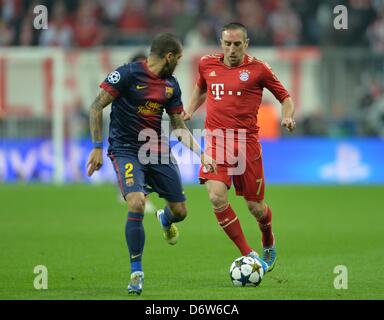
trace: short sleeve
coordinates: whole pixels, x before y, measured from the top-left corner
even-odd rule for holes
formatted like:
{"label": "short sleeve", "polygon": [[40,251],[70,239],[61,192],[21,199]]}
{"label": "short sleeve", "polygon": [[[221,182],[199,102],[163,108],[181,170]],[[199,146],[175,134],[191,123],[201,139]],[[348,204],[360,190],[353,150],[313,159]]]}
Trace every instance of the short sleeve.
{"label": "short sleeve", "polygon": [[204,60],[200,60],[198,68],[198,76],[196,84],[201,90],[205,91],[207,87],[206,81],[203,75],[203,70],[202,61]]}
{"label": "short sleeve", "polygon": [[285,88],[277,78],[275,74],[273,72],[270,66],[266,64],[263,64],[264,71],[263,74],[263,81],[264,87],[266,87],[275,97],[279,102],[283,102],[286,98],[290,96],[288,92]]}
{"label": "short sleeve", "polygon": [[98,86],[103,89],[112,95],[112,96],[117,97],[128,87],[128,80],[130,72],[129,71],[129,65],[124,65],[109,73],[105,80]]}
{"label": "short sleeve", "polygon": [[172,114],[179,113],[183,112],[183,106],[181,98],[181,90],[177,81],[175,80],[174,86],[170,87],[166,87],[166,94],[172,95],[171,96],[166,106],[166,111],[168,114]]}

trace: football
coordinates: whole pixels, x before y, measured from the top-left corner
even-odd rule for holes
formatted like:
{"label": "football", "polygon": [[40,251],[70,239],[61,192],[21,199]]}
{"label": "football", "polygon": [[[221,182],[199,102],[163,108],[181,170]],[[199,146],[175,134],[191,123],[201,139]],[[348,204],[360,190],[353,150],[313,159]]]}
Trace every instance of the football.
{"label": "football", "polygon": [[242,256],[233,261],[230,267],[230,277],[233,285],[239,287],[243,287],[247,285],[254,286],[258,286],[261,282],[264,275],[264,271],[261,264],[256,260],[250,257],[246,256]]}

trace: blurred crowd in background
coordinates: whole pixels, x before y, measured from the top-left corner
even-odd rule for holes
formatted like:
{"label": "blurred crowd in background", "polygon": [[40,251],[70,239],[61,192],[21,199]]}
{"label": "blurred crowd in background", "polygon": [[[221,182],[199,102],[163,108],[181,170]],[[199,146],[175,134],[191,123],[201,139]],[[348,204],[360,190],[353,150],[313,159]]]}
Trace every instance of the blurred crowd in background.
{"label": "blurred crowd in background", "polygon": [[[337,45],[350,46],[367,46],[378,52],[384,52],[384,0],[378,0],[41,0],[0,0],[0,46],[9,46],[13,45],[32,46],[90,47],[104,45],[135,45],[148,44],[152,36],[159,31],[171,31],[178,35],[186,46],[204,46],[217,44],[222,26],[231,21],[238,21],[247,26],[252,45],[257,46]],[[346,5],[349,10],[349,33],[338,33],[333,27],[333,8],[337,5]],[[34,16],[33,9],[39,3],[47,6],[49,14],[49,32],[43,32],[32,28]]]}
{"label": "blurred crowd in background", "polygon": [[[336,48],[344,51],[344,55],[336,60],[331,55],[324,59],[324,65],[328,75],[323,82],[329,84],[320,89],[331,98],[314,113],[299,118],[298,130],[294,134],[298,135],[329,136],[384,136],[384,0],[125,0],[0,0],[0,47],[13,46],[58,46],[64,48],[86,48],[108,46],[148,46],[154,34],[163,31],[172,32],[179,36],[186,48],[201,48],[218,45],[222,26],[230,21],[238,21],[247,26],[251,46],[282,47],[317,46],[326,55],[327,48]],[[32,9],[37,5],[44,5],[48,8],[49,26],[48,30],[37,30],[33,28],[33,21],[36,16]],[[333,11],[336,5],[345,5],[348,9],[348,31],[342,32],[334,28],[333,22],[336,15]],[[336,76],[340,76],[340,72],[344,73],[345,91],[340,91],[340,82],[336,83]],[[87,115],[83,108],[82,125],[87,133]],[[343,69],[333,70],[330,62],[335,61]],[[0,129],[5,126],[0,120]],[[2,129],[0,133],[9,131]]]}

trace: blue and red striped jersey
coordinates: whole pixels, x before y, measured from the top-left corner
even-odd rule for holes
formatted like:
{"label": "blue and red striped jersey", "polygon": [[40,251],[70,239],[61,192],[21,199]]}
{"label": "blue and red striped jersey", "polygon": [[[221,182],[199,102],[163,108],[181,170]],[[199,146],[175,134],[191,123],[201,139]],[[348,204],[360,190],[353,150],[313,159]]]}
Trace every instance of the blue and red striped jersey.
{"label": "blue and red striped jersey", "polygon": [[112,151],[138,150],[147,141],[139,141],[140,132],[142,132],[141,136],[146,136],[149,131],[157,135],[160,142],[161,132],[161,123],[164,110],[169,114],[180,113],[184,110],[181,99],[181,91],[178,83],[174,76],[163,79],[150,71],[147,66],[147,62],[133,62],[121,66],[109,74],[106,78],[99,86],[115,97],[112,106],[110,116],[109,139],[109,150]]}

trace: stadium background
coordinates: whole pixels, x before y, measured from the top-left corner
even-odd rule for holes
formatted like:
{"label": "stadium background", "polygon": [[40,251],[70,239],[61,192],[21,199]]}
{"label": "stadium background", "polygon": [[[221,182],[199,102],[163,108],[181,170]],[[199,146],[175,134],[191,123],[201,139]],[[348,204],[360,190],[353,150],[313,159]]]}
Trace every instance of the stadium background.
{"label": "stadium background", "polygon": [[[142,52],[147,54],[151,38],[156,32],[167,31],[177,34],[184,43],[184,55],[176,73],[183,92],[183,100],[186,107],[195,80],[198,59],[205,53],[220,52],[218,44],[221,25],[237,20],[247,26],[251,43],[248,53],[267,62],[291,93],[296,106],[297,130],[288,134],[279,127],[280,105],[266,90],[259,116],[267,185],[267,199],[276,212],[275,227],[282,243],[281,273],[265,284],[264,298],[383,298],[383,276],[378,274],[379,259],[376,255],[383,240],[382,221],[384,171],[382,167],[384,150],[384,2],[380,0],[271,0],[152,0],[46,1],[0,0],[0,228],[2,232],[0,278],[3,283],[0,298],[122,298],[113,290],[120,285],[121,269],[127,269],[122,228],[125,208],[116,199],[115,175],[109,159],[105,159],[103,168],[90,179],[86,177],[85,165],[91,146],[88,124],[88,109],[98,91],[98,85],[111,70]],[[192,243],[194,232],[203,239],[205,234],[226,241],[212,219],[204,230],[193,217],[213,215],[203,187],[195,186],[198,166],[188,164],[190,154],[184,151],[177,155],[190,204],[190,227],[182,227]],[[206,273],[198,272],[197,284],[189,283],[191,291],[180,287],[181,298],[219,298],[220,292],[229,298],[260,299],[249,292],[233,296],[227,280],[213,280],[221,290],[198,296],[198,284],[215,276],[217,270],[225,271],[237,251],[218,244],[201,256],[211,257],[216,249],[220,254]],[[90,288],[91,274],[80,272],[78,287],[68,284],[62,257],[56,253],[64,247],[57,234],[67,239],[73,247],[64,250],[67,259],[76,261],[85,269],[93,262],[94,271],[109,284],[94,293]],[[32,265],[47,263],[60,274],[52,293],[37,297],[32,286]],[[332,267],[340,263],[352,266],[352,270],[365,274],[355,284],[355,288],[367,286],[362,292],[351,289],[342,295],[332,287]],[[304,256],[311,257],[313,247],[321,255],[329,255],[322,263],[303,260],[307,276],[298,278],[292,265],[301,259],[294,245],[302,245],[299,229],[311,245],[302,247]],[[100,273],[106,264],[90,253],[95,248],[107,256],[113,246],[119,248],[114,251],[116,278]],[[33,29],[34,8],[38,3],[48,7],[49,23],[47,31]],[[348,30],[334,29],[334,7],[341,4],[348,8]],[[252,233],[253,223],[240,199],[232,197],[242,216],[245,232]],[[87,264],[78,241],[94,241],[97,235],[104,240],[87,249]],[[310,289],[308,285],[316,267],[324,271],[322,282]],[[191,129],[203,127],[204,107],[188,125]],[[147,221],[148,244],[159,236],[154,222]],[[176,298],[168,289],[151,298]],[[299,286],[286,291],[287,280],[293,278]],[[164,248],[149,244],[147,251],[155,253]],[[74,273],[79,271],[67,260],[64,265]],[[108,126],[108,108],[104,113],[105,134]],[[360,269],[359,256],[370,262]],[[18,265],[13,276],[7,276],[14,263]],[[115,242],[105,241],[105,229]],[[107,229],[88,221],[94,218]],[[158,260],[166,265],[167,257]],[[155,198],[156,206],[163,203]]]}

